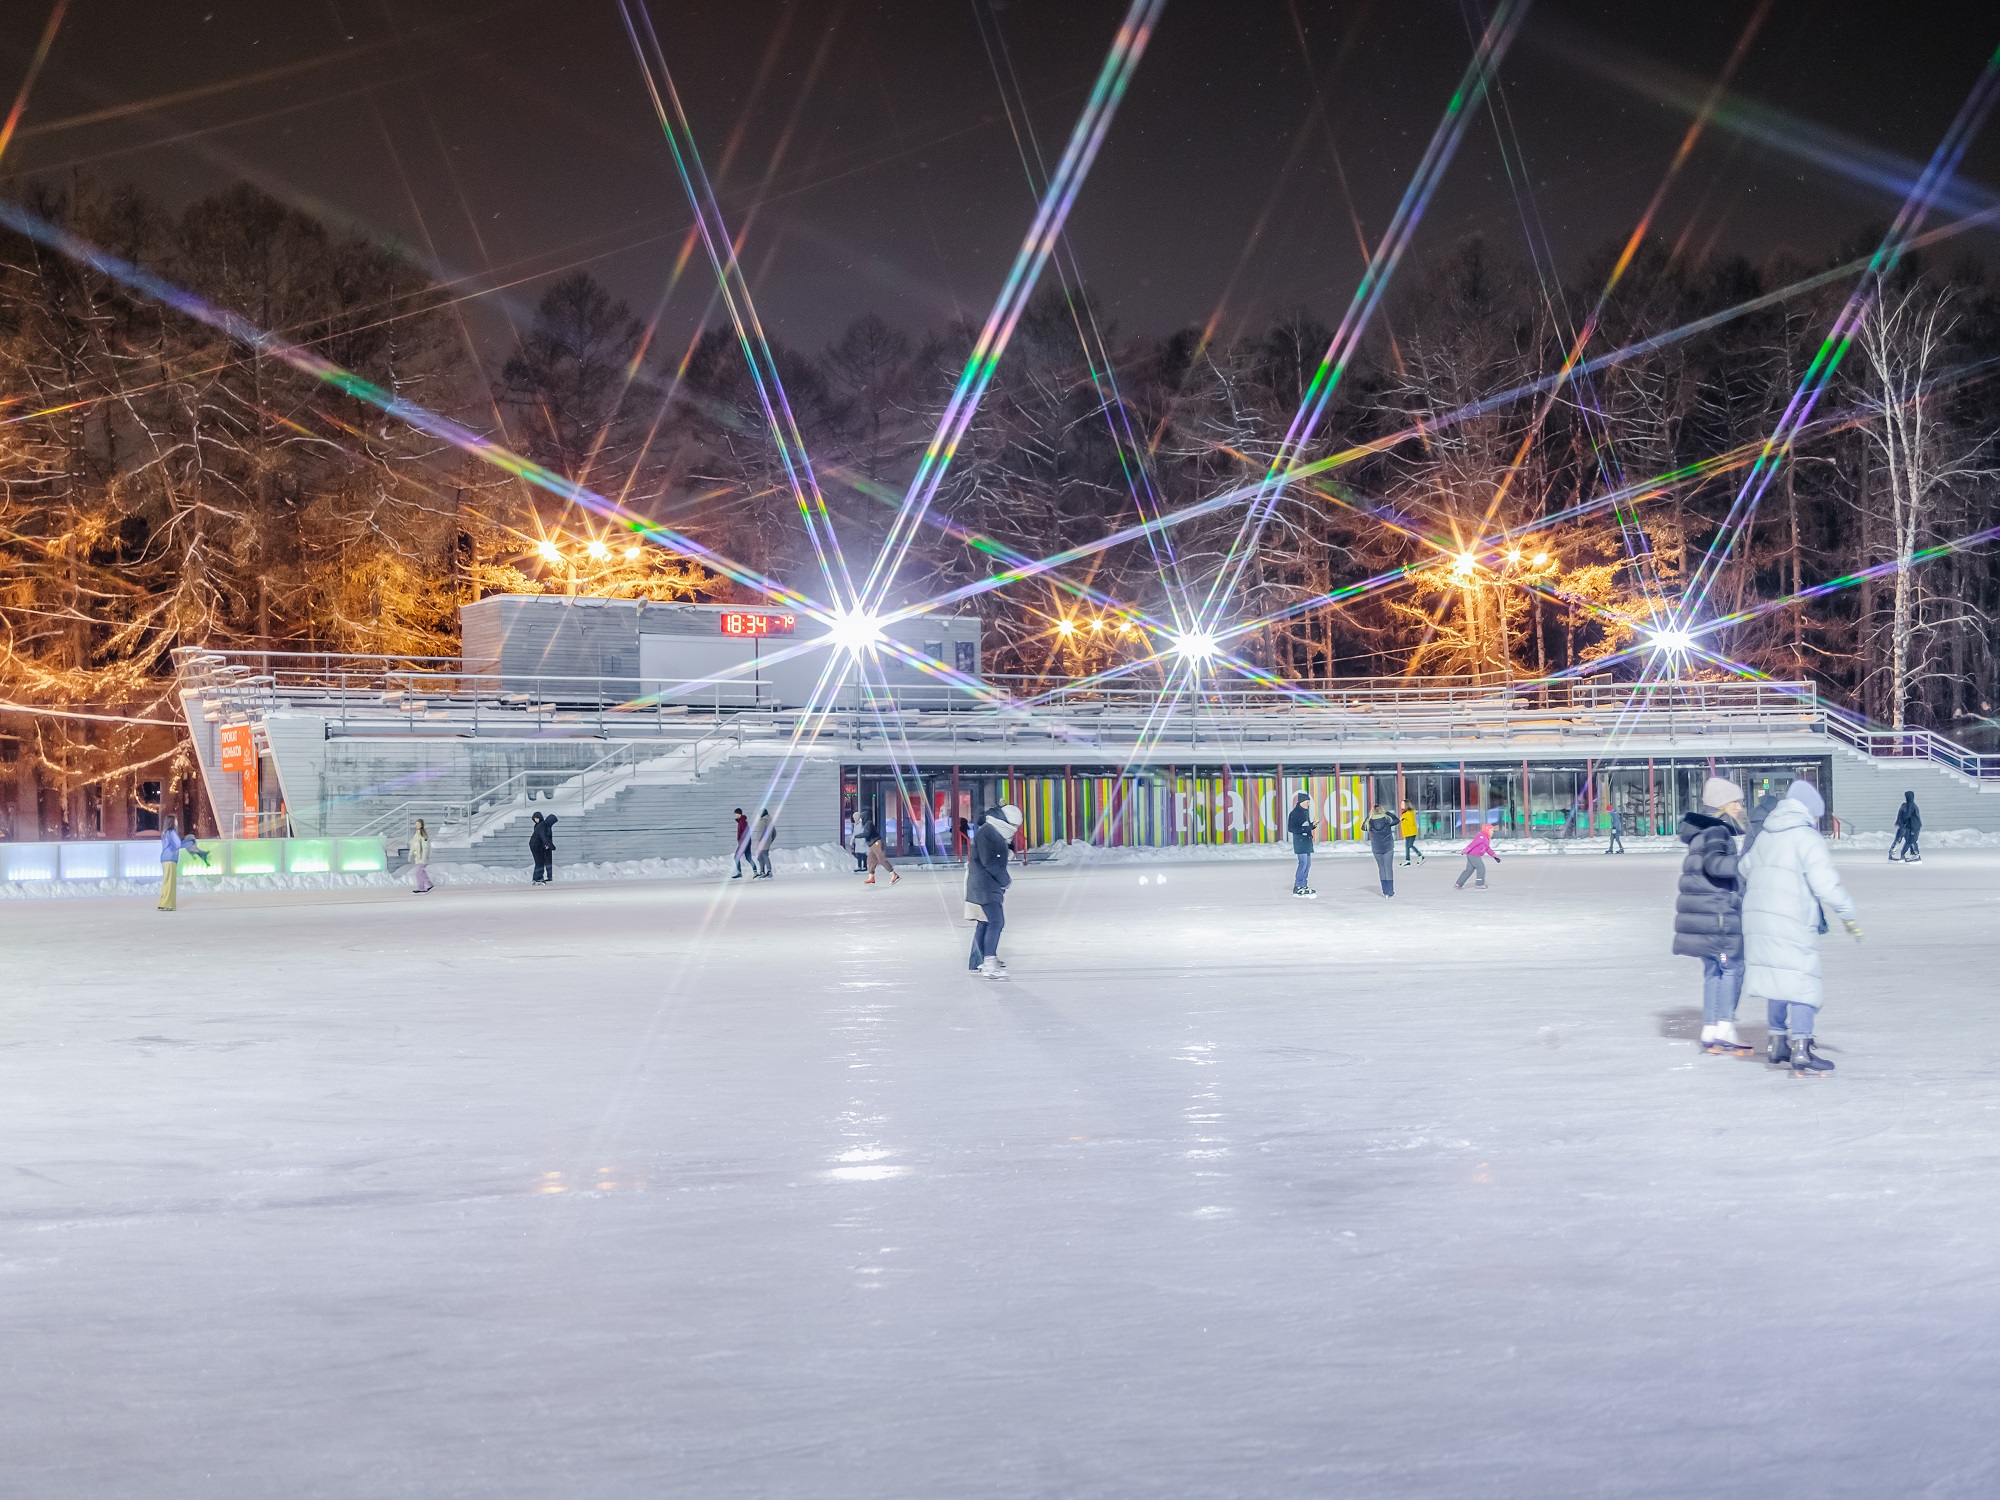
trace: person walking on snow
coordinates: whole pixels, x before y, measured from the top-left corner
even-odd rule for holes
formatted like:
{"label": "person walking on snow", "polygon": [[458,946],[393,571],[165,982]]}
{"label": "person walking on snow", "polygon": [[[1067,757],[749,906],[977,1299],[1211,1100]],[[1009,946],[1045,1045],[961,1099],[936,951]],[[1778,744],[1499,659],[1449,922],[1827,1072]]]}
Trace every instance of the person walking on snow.
{"label": "person walking on snow", "polygon": [[876,870],[885,869],[890,875],[892,884],[897,883],[900,878],[889,858],[883,841],[880,823],[871,816],[865,834],[868,841],[866,862],[867,878],[863,884],[876,884]]}
{"label": "person walking on snow", "polygon": [[409,847],[409,856],[413,869],[413,881],[412,894],[422,894],[431,891],[434,887],[426,869],[430,853],[430,842],[425,822],[417,818]]}
{"label": "person walking on snow", "polygon": [[1419,830],[1417,816],[1412,805],[1407,803],[1402,808],[1400,823],[1400,832],[1404,842],[1403,864],[1408,868],[1413,858],[1418,863],[1426,862],[1427,857],[1417,844]]}
{"label": "person walking on snow", "polygon": [[1296,857],[1294,897],[1315,898],[1317,893],[1308,886],[1316,824],[1309,813],[1309,794],[1301,790],[1295,797],[1294,805],[1288,817],[1287,828]]}
{"label": "person walking on snow", "polygon": [[776,835],[776,823],[769,809],[765,808],[761,811],[753,830],[751,845],[754,857],[754,879],[772,878],[771,859],[771,847]]}
{"label": "person walking on snow", "polygon": [[733,808],[734,828],[734,838],[733,847],[734,869],[731,879],[742,878],[744,861],[748,854],[749,821],[742,807]]}
{"label": "person walking on snow", "polygon": [[1007,981],[1006,964],[996,955],[1005,923],[1004,900],[1012,879],[1008,864],[1012,842],[1022,823],[1021,811],[1011,803],[989,812],[977,831],[967,866],[966,915],[976,922],[968,966],[969,971],[982,974],[987,980]]}
{"label": "person walking on snow", "polygon": [[1363,826],[1377,867],[1382,897],[1394,896],[1393,874],[1395,846],[1398,824],[1396,816],[1386,807],[1379,806]]}
{"label": "person walking on snow", "polygon": [[1734,1023],[1743,982],[1742,893],[1739,880],[1737,834],[1746,818],[1741,788],[1722,777],[1709,777],[1702,790],[1703,811],[1686,813],[1677,834],[1687,847],[1677,889],[1672,953],[1702,960],[1703,1023],[1699,1039],[1702,1053],[1747,1058],[1753,1050],[1738,1039]]}
{"label": "person walking on snow", "polygon": [[206,866],[209,862],[208,855],[200,849],[195,837],[182,838],[178,833],[176,821],[170,818],[164,821],[161,841],[162,889],[157,909],[163,911],[177,911],[177,879],[180,853],[184,850],[198,857]]}
{"label": "person walking on snow", "polygon": [[1467,864],[1455,883],[1455,889],[1462,889],[1469,878],[1476,878],[1476,888],[1486,889],[1485,857],[1492,857],[1496,864],[1502,862],[1492,846],[1490,826],[1483,825],[1463,851]]}
{"label": "person walking on snow", "polygon": [[1770,1031],[1769,1060],[1775,1066],[1789,1063],[1795,1077],[1833,1072],[1834,1065],[1815,1054],[1816,1017],[1824,998],[1818,940],[1828,910],[1840,918],[1849,934],[1859,942],[1862,936],[1855,907],[1838,876],[1817,825],[1826,808],[1817,787],[1795,779],[1737,864],[1743,887],[1742,923],[1745,951],[1745,989],[1766,1000]]}
{"label": "person walking on snow", "polygon": [[1889,861],[1921,862],[1919,844],[1922,822],[1913,791],[1906,791],[1904,800],[1898,810],[1895,823],[1895,836],[1889,855]]}
{"label": "person walking on snow", "polygon": [[1622,813],[1614,805],[1609,812],[1609,840],[1605,854],[1626,853],[1623,841],[1623,824]]}

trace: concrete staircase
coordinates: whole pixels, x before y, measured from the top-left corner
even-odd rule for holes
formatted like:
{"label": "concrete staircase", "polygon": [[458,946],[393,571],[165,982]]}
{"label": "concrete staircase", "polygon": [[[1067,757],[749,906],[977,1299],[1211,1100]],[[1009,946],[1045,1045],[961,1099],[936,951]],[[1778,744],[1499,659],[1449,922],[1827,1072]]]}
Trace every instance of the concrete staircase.
{"label": "concrete staircase", "polygon": [[2000,832],[2000,781],[1978,781],[1937,760],[1875,756],[1833,742],[1832,783],[1829,805],[1845,833],[1893,831],[1897,809],[1906,791],[1914,791],[1926,830],[1933,832],[1967,828]]}
{"label": "concrete staircase", "polygon": [[[838,841],[838,765],[829,758],[786,763],[781,756],[738,745],[703,742],[697,777],[694,758],[676,755],[638,762],[614,775],[592,778],[587,788],[542,798],[489,815],[463,841],[437,844],[437,859],[501,866],[530,863],[526,840],[533,812],[556,816],[556,862],[562,864],[725,856],[734,848],[734,809],[741,806],[753,822],[764,807],[782,798],[795,815],[779,817],[779,848]],[[830,811],[825,828],[812,824]]]}

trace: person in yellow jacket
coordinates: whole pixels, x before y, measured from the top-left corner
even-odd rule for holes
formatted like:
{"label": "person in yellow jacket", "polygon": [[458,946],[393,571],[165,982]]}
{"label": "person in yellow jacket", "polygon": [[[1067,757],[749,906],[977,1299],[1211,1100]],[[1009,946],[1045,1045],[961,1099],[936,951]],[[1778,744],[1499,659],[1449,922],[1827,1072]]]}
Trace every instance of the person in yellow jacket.
{"label": "person in yellow jacket", "polygon": [[1402,807],[1400,830],[1404,843],[1404,865],[1409,868],[1413,860],[1417,863],[1425,862],[1427,857],[1417,846],[1418,827],[1417,818],[1413,806],[1407,803]]}

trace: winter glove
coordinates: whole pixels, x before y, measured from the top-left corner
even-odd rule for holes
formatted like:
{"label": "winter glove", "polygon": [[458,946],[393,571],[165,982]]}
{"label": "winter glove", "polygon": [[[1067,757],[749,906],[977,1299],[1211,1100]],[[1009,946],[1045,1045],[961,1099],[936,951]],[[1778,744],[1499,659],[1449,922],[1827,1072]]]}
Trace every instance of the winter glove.
{"label": "winter glove", "polygon": [[1858,942],[1862,940],[1863,934],[1859,922],[1849,917],[1848,919],[1843,919],[1843,924],[1848,934]]}

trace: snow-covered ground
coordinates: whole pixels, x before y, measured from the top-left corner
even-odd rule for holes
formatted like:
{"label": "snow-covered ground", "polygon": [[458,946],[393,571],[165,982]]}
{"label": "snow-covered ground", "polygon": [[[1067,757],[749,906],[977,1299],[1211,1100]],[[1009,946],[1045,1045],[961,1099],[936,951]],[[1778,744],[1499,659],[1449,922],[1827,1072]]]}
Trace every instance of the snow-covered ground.
{"label": "snow-covered ground", "polygon": [[1994,1001],[2000,854],[1965,849],[1910,867],[1843,854],[1868,939],[1827,938],[1826,1050],[1840,1072],[1816,1083],[1694,1054],[1696,964],[1665,953],[1675,862],[1660,854],[1506,860],[1485,893],[1451,890],[1458,862],[1439,856],[1381,901],[1362,861],[1323,861],[1316,904],[1289,899],[1289,861],[1061,862],[1022,873],[1009,904],[1010,986],[969,979],[956,875],[864,888],[852,876],[441,889],[189,894],[173,916],[140,897],[7,904],[1,1037],[0,1492],[38,1497],[913,1497],[1989,1496],[2000,1490],[2000,1008]]}

